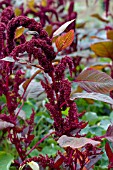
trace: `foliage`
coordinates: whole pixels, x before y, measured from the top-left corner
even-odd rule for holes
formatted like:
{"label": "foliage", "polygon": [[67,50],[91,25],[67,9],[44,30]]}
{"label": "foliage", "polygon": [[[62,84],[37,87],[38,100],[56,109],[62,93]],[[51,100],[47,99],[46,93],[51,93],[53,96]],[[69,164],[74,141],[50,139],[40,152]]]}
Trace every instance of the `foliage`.
{"label": "foliage", "polygon": [[[44,0],[40,1],[30,0],[15,2],[11,0],[4,0],[0,2],[1,13],[0,18],[0,78],[0,140],[1,144],[0,149],[0,167],[7,170],[11,169],[28,170],[59,169],[74,170],[113,169],[113,153],[112,149],[113,139],[113,110],[113,56],[113,27],[110,22],[113,16],[110,10],[110,0],[102,1],[106,14],[106,18],[101,17],[98,13],[89,14],[92,19],[97,19],[99,24],[99,29],[96,24],[90,31],[86,26],[88,21],[77,23],[79,13],[76,12],[76,4],[74,0],[70,1],[59,0],[56,2],[53,0]],[[106,35],[106,38],[101,37],[103,30]],[[85,1],[87,9],[89,5],[89,1]],[[95,7],[98,1],[94,1]]]}

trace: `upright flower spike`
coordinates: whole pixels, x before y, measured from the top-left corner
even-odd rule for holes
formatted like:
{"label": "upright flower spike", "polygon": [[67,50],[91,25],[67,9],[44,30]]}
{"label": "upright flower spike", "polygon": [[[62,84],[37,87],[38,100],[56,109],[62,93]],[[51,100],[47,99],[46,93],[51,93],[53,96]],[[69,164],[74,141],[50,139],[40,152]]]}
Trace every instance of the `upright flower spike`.
{"label": "upright flower spike", "polygon": [[5,33],[5,29],[6,27],[4,23],[0,22],[0,59],[3,58],[3,53],[4,45]]}

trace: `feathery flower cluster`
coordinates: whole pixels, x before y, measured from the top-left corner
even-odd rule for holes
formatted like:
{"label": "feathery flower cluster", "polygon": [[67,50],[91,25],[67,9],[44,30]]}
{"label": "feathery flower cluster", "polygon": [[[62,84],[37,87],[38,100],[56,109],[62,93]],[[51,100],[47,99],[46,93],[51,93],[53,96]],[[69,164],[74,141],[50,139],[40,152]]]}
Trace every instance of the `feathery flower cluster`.
{"label": "feathery flower cluster", "polygon": [[[58,14],[61,14],[64,8],[58,13],[57,10],[52,8],[54,1],[48,0],[47,7],[39,6],[37,7],[41,10],[34,14],[40,18],[40,23],[36,22],[36,21],[25,16],[32,11],[28,11],[22,16],[15,17],[14,13],[10,5],[5,9],[2,12],[0,22],[0,36],[1,40],[0,45],[1,50],[0,55],[0,59],[9,56],[13,58],[15,62],[2,61],[0,65],[0,96],[4,95],[6,99],[6,103],[0,107],[1,114],[0,115],[0,120],[8,124],[4,129],[7,129],[8,137],[13,145],[14,144],[20,158],[13,164],[19,168],[20,164],[22,166],[28,162],[32,161],[36,161],[42,169],[48,167],[52,169],[69,169],[76,170],[84,168],[92,167],[94,164],[100,157],[101,151],[92,145],[90,144],[86,145],[80,149],[73,149],[70,147],[65,148],[65,153],[58,152],[55,158],[50,158],[47,156],[42,156],[42,155],[28,159],[28,156],[35,147],[28,151],[31,143],[35,136],[32,134],[34,126],[35,111],[33,109],[31,115],[29,119],[26,119],[21,116],[22,107],[24,104],[24,96],[20,96],[18,92],[19,90],[19,86],[24,80],[24,73],[20,70],[15,70],[14,67],[16,61],[20,61],[21,55],[19,54],[24,54],[24,52],[27,52],[27,57],[26,61],[30,61],[31,65],[34,60],[37,60],[43,71],[43,73],[48,73],[51,79],[51,83],[44,77],[45,81],[41,81],[41,84],[45,91],[47,95],[48,101],[45,105],[50,114],[50,115],[54,122],[53,126],[55,130],[54,135],[54,139],[57,139],[63,135],[80,138],[82,136],[80,132],[85,126],[86,128],[87,123],[79,120],[79,116],[76,104],[70,97],[71,93],[71,82],[65,77],[65,72],[68,65],[70,73],[71,77],[74,69],[74,65],[73,61],[70,57],[66,56],[56,65],[53,64],[56,54],[52,46],[52,41],[42,26],[46,26],[46,21],[51,24],[53,24],[51,20],[52,15],[49,16],[45,13],[51,13],[55,16],[57,21],[55,24],[60,26],[64,21],[59,23],[59,16]],[[25,28],[36,33],[32,37],[29,41],[26,40],[26,36],[24,33],[20,38],[22,42],[18,45],[15,40],[15,35],[16,29],[21,26]],[[68,15],[69,15],[67,20],[75,19],[77,16],[76,12],[74,12],[74,1],[72,1],[69,7],[68,14],[64,16],[60,16],[62,19]],[[68,109],[68,116],[62,116],[62,111]],[[58,3],[56,9],[65,3],[63,0]],[[75,28],[75,24],[70,24],[72,25],[66,29]],[[73,50],[75,49],[75,44],[72,44]],[[11,3],[7,0],[6,5]],[[43,137],[39,142],[40,144],[43,140]],[[21,121],[25,122],[22,125]],[[6,106],[7,110],[4,109]],[[2,6],[3,2],[0,5]],[[23,90],[26,92],[26,89]]]}

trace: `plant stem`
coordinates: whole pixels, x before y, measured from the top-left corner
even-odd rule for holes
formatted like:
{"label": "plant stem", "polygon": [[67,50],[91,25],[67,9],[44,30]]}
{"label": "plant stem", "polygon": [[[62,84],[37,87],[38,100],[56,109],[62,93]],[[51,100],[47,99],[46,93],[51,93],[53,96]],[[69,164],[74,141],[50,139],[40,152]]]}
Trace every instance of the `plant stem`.
{"label": "plant stem", "polygon": [[27,157],[35,148],[47,138],[51,135],[55,133],[55,131],[54,131],[50,133],[45,136],[32,147],[26,155]]}

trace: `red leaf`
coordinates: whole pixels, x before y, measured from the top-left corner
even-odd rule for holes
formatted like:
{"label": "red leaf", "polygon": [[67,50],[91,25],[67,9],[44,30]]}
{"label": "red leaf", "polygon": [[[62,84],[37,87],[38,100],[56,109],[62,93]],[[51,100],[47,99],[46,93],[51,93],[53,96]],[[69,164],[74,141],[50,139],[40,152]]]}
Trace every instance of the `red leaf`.
{"label": "red leaf", "polygon": [[55,43],[58,50],[59,51],[60,51],[66,48],[71,45],[74,39],[74,30],[70,30],[69,32],[62,35],[57,38]]}
{"label": "red leaf", "polygon": [[65,135],[64,135],[62,136],[61,136],[57,142],[58,142],[61,147],[65,148],[70,147],[74,149],[83,147],[84,146],[89,143],[93,145],[94,146],[100,144],[100,142],[94,140],[84,137],[76,138],[78,137],[69,137]]}
{"label": "red leaf", "polygon": [[74,93],[71,95],[71,99],[74,100],[80,98],[91,99],[100,101],[105,102],[109,104],[113,104],[113,100],[110,96],[98,93]]}
{"label": "red leaf", "polygon": [[81,88],[83,88],[85,91],[90,92],[105,93],[109,93],[112,89],[113,91],[113,80],[110,76],[103,72],[93,69],[89,68],[91,69],[87,69],[80,73],[76,79],[75,82],[77,82]]}
{"label": "red leaf", "polygon": [[113,153],[110,147],[108,141],[105,146],[106,153],[109,159],[109,161],[113,163]]}
{"label": "red leaf", "polygon": [[113,124],[109,126],[106,133],[106,139],[107,139],[111,142],[113,142]]}

